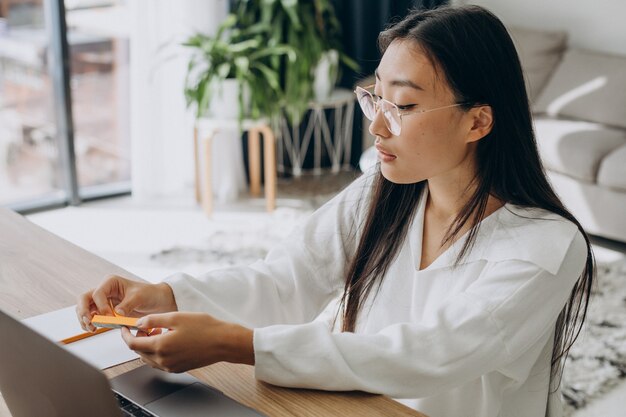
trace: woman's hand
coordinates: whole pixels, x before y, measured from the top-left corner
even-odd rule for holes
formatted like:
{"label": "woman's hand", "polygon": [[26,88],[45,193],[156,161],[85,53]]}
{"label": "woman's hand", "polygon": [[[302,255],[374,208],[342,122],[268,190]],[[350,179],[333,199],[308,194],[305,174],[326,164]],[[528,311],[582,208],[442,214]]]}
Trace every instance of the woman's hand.
{"label": "woman's hand", "polygon": [[177,307],[173,293],[170,287],[166,283],[152,284],[134,281],[118,276],[111,276],[104,281],[95,289],[83,294],[79,298],[76,309],[78,319],[84,330],[95,331],[95,327],[91,323],[91,319],[95,314],[108,315],[113,315],[110,304],[112,303],[117,314],[132,317],[141,317],[147,314],[176,311]]}
{"label": "woman's hand", "polygon": [[[198,313],[176,313],[170,313],[149,315],[140,319],[137,324],[140,329],[135,337],[127,328],[122,328],[122,336],[128,347],[138,353],[144,362],[155,368],[177,373],[205,366],[222,361],[254,365],[253,336],[253,331],[238,325],[217,320],[208,314]],[[157,329],[169,329],[165,332],[161,332]]]}

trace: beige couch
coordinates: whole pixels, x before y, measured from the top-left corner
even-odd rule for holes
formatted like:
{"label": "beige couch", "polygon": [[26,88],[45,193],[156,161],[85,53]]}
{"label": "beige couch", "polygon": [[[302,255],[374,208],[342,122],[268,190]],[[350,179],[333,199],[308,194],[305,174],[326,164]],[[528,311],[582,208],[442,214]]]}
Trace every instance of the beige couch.
{"label": "beige couch", "polygon": [[566,48],[567,35],[560,32],[544,32],[512,27],[511,34],[517,47],[525,74],[535,122],[535,130],[540,153],[550,180],[564,203],[581,222],[589,233],[608,238],[626,242],[626,57],[573,48]]}

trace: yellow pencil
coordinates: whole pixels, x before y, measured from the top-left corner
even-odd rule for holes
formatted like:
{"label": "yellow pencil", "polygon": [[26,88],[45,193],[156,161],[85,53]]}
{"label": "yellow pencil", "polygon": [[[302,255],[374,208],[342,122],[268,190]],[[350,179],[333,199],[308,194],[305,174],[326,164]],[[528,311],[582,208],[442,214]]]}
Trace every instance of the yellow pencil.
{"label": "yellow pencil", "polygon": [[77,341],[80,340],[103,333],[107,331],[112,330],[111,328],[99,328],[94,332],[87,332],[72,336],[64,339],[59,342],[62,344],[69,344]]}
{"label": "yellow pencil", "polygon": [[113,303],[111,299],[108,299],[109,303],[109,305],[114,316],[116,317],[120,317],[115,311],[115,306],[114,308]]}
{"label": "yellow pencil", "polygon": [[[100,334],[113,329],[114,328],[99,328],[94,332],[87,332],[72,336],[64,339],[59,342],[62,344],[69,344],[95,335]],[[109,299],[109,304],[114,315],[115,318],[120,316],[115,312],[113,304],[111,299]]]}

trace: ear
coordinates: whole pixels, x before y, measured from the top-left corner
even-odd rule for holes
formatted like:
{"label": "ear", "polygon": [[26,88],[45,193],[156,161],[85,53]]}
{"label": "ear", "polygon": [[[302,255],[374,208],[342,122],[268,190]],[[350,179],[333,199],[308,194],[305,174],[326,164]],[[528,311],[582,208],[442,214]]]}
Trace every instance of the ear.
{"label": "ear", "polygon": [[492,129],[494,120],[493,117],[493,111],[491,107],[487,105],[476,107],[470,110],[470,116],[473,123],[467,135],[467,143],[476,142],[490,133]]}

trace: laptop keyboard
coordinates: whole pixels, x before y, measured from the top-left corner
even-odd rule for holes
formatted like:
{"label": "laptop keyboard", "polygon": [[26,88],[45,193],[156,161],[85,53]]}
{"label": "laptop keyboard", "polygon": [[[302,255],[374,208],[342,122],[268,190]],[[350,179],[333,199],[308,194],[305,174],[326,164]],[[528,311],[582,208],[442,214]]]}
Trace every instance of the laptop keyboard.
{"label": "laptop keyboard", "polygon": [[118,402],[119,406],[123,413],[124,417],[156,417],[155,415],[139,407],[124,397],[114,392],[115,397]]}

